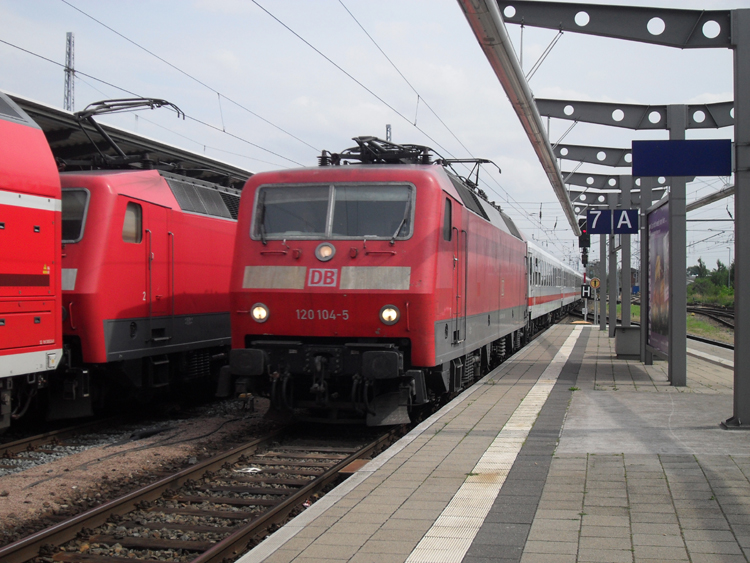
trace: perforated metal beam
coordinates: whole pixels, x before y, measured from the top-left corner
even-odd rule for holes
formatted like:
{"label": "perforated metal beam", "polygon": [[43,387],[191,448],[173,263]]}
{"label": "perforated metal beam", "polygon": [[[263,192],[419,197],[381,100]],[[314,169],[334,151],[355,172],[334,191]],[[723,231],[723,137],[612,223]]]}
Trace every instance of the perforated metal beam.
{"label": "perforated metal beam", "polygon": [[[569,173],[563,172],[567,184],[587,187],[602,190],[618,190],[620,186],[620,181],[621,175],[613,175],[589,173]],[[655,178],[653,183],[654,187],[665,186],[669,183],[666,178],[661,178],[662,182]]]}
{"label": "perforated metal beam", "polygon": [[[575,208],[582,207],[594,207],[607,205],[607,192],[597,192],[586,190],[576,190],[570,189],[569,194],[570,198]],[[648,202],[649,207],[654,200],[658,200],[662,198],[666,192],[666,188],[662,187],[647,191],[650,195],[646,196],[654,198]],[[641,202],[641,192],[636,189],[631,191],[630,200],[632,206],[639,206]],[[599,201],[601,195],[605,200]],[[622,206],[622,200],[620,200],[619,206]],[[585,196],[585,199],[581,199],[581,196]]]}
{"label": "perforated metal beam", "polygon": [[503,23],[502,18],[495,0],[457,0],[478,41],[508,97],[535,151],[576,237],[581,234],[572,206],[568,198],[559,169],[540,116],[535,104],[529,87]]}
{"label": "perforated metal beam", "polygon": [[536,1],[499,1],[498,5],[506,22],[565,31],[643,42],[679,48],[731,48],[731,27],[729,10],[710,11],[600,5]]}
{"label": "perforated metal beam", "polygon": [[[613,167],[631,167],[632,163],[630,159],[631,149],[627,148],[597,147],[591,146],[564,144],[558,144],[553,147],[554,154],[559,158],[580,162],[589,163]],[[565,177],[564,171],[562,176]]]}
{"label": "perforated metal beam", "polygon": [[[662,129],[668,128],[667,117],[667,105],[650,105],[579,101],[552,99],[536,99],[537,108],[542,116],[587,123],[598,124],[635,130]],[[734,119],[731,114],[734,102],[721,102],[710,104],[693,104],[687,105],[688,116],[686,129],[720,128],[734,125]]]}

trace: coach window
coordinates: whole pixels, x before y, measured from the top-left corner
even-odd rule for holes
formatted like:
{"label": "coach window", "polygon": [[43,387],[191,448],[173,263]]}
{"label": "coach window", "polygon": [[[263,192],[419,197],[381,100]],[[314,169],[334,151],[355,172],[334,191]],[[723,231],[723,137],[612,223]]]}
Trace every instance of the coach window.
{"label": "coach window", "polygon": [[452,208],[450,199],[446,197],[445,204],[444,218],[443,233],[443,237],[445,241],[451,241],[452,237]]}
{"label": "coach window", "polygon": [[141,205],[133,202],[128,202],[126,208],[122,234],[123,240],[128,243],[140,243],[142,239],[142,209]]}

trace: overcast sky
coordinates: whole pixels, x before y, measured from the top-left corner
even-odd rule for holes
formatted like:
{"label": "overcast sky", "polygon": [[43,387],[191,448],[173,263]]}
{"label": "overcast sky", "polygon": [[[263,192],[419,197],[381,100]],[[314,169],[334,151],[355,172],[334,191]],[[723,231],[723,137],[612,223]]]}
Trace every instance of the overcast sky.
{"label": "overcast sky", "polygon": [[[529,237],[541,242],[557,255],[577,259],[577,243],[533,150],[456,0],[178,0],[101,2],[94,0],[0,0],[0,89],[62,108],[66,31],[75,33],[75,110],[98,100],[136,95],[169,99],[189,116],[183,121],[166,109],[100,118],[105,122],[255,171],[314,165],[321,150],[338,151],[353,145],[353,136],[373,135],[385,138],[386,123],[392,126],[393,142],[425,144],[447,157],[488,157],[502,169],[501,175],[487,166],[482,172],[488,196],[502,205]],[[536,97],[646,104],[683,104],[732,100],[732,52],[724,49],[685,50],[565,33],[529,83]],[[726,208],[733,214],[733,197],[690,214],[687,219],[713,219],[717,222],[688,222],[688,266],[701,256],[710,267],[733,256],[733,227]],[[667,131],[639,132],[580,124],[565,137],[565,143],[629,147],[632,139],[667,139]],[[709,9],[750,8],[750,0],[692,0],[647,2],[629,0],[597,3]],[[524,68],[528,71],[555,36],[556,31],[526,28],[523,37]],[[688,203],[732,182],[732,178],[705,178],[688,185]],[[688,138],[732,138],[732,129],[688,131]],[[550,137],[553,143],[570,127],[569,122],[551,120]],[[625,174],[630,170],[583,166],[579,171]],[[520,28],[511,24],[508,30],[520,54]],[[563,161],[562,170],[572,170],[575,164]]]}

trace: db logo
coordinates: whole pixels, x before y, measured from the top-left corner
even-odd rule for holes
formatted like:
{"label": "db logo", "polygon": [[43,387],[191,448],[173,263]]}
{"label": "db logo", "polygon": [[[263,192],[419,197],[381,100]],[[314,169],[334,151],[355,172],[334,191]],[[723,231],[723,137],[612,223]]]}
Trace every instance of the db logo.
{"label": "db logo", "polygon": [[337,275],[338,271],[335,269],[310,269],[309,271],[307,284],[311,287],[337,287]]}

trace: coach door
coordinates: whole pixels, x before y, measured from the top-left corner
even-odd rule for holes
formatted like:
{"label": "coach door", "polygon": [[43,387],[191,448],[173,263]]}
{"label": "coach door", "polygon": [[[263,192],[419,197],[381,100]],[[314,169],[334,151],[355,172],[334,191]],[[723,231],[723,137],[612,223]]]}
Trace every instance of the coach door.
{"label": "coach door", "polygon": [[453,285],[455,297],[453,320],[454,329],[452,341],[454,345],[462,343],[466,339],[467,317],[467,298],[466,293],[468,270],[468,234],[466,228],[468,224],[467,212],[464,207],[456,202],[452,201],[454,260]]}
{"label": "coach door", "polygon": [[532,256],[530,252],[527,252],[524,261],[524,278],[523,276],[524,295],[523,308],[524,312],[525,322],[528,321],[529,311],[529,304],[530,290],[529,292],[532,268]]}
{"label": "coach door", "polygon": [[163,317],[172,313],[172,291],[170,286],[173,257],[171,247],[173,242],[169,227],[169,215],[171,210],[154,204],[144,204],[146,214],[145,221],[145,240],[147,279],[147,301],[149,305],[149,315],[151,327],[151,337],[155,342],[168,340],[167,325],[152,322],[155,317]]}

